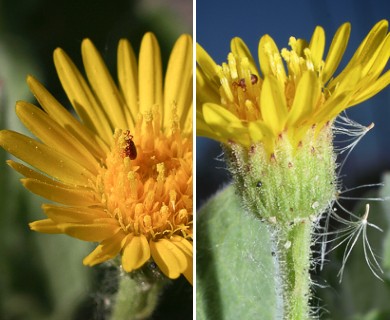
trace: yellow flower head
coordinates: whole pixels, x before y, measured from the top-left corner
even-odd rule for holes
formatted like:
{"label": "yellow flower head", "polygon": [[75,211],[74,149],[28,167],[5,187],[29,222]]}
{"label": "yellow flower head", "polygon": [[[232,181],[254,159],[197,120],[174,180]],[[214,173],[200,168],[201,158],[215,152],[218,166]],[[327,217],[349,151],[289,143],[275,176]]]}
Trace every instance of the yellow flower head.
{"label": "yellow flower head", "polygon": [[82,56],[88,83],[65,52],[58,48],[54,53],[54,62],[63,87],[80,120],[76,120],[36,79],[28,76],[28,85],[44,110],[26,102],[18,102],[16,106],[17,115],[23,123],[41,142],[12,131],[3,130],[0,134],[0,145],[10,153],[34,167],[37,171],[20,163],[8,161],[9,165],[23,175],[22,183],[29,190],[61,205],[47,204],[42,206],[47,218],[30,224],[32,230],[47,233],[63,233],[82,240],[99,242],[99,246],[84,259],[84,264],[92,266],[114,258],[120,253],[123,270],[130,272],[139,268],[152,259],[166,276],[173,279],[183,274],[192,284],[192,222],[193,218],[192,181],[192,41],[190,36],[184,35],[179,38],[174,47],[170,58],[163,86],[160,50],[154,35],[147,32],[142,41],[138,63],[128,40],[120,40],[118,50],[118,87],[114,82],[94,45],[87,39],[82,42]]}
{"label": "yellow flower head", "polygon": [[197,122],[198,134],[226,143],[231,141],[247,147],[256,142],[261,142],[269,153],[273,152],[276,143],[281,136],[287,135],[293,146],[298,146],[304,134],[314,127],[317,132],[344,110],[373,96],[390,83],[390,72],[382,73],[389,59],[390,47],[390,40],[387,21],[383,20],[375,25],[360,45],[348,64],[339,75],[333,76],[347,47],[350,31],[350,23],[345,23],[337,31],[330,45],[329,51],[324,59],[325,33],[321,27],[316,28],[309,43],[304,40],[291,37],[289,42],[290,50],[286,49],[279,50],[270,35],[264,35],[260,40],[258,50],[261,74],[245,43],[237,37],[232,40],[228,61],[220,66],[215,63],[202,47],[198,46],[197,53]]}

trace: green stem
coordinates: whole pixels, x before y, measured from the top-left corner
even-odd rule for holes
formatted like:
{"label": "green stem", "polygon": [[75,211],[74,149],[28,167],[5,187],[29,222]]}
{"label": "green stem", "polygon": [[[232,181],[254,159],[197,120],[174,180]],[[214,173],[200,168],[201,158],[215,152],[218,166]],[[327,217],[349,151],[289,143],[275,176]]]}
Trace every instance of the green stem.
{"label": "green stem", "polygon": [[312,242],[311,234],[312,230],[312,222],[308,219],[304,219],[299,222],[291,226],[285,226],[275,232],[277,244],[278,258],[280,265],[280,272],[284,298],[284,319],[293,320],[304,320],[310,318],[310,310],[309,301],[311,293],[310,287],[311,283],[309,271],[311,262],[311,251],[310,247]]}
{"label": "green stem", "polygon": [[141,279],[132,278],[127,274],[121,274],[119,281],[119,288],[115,299],[111,317],[111,320],[137,320],[148,319],[152,314],[157,304],[160,293],[167,281],[161,279],[149,282],[143,281],[138,281]]}

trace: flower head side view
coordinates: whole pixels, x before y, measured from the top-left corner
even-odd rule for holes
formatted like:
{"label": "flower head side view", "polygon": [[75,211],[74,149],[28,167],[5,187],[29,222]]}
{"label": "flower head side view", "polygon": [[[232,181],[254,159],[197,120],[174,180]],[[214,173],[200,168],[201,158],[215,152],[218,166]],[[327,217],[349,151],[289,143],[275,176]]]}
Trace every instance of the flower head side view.
{"label": "flower head side view", "polygon": [[52,234],[65,234],[85,241],[98,242],[98,246],[82,261],[86,265],[93,266],[121,256],[121,264],[124,271],[131,272],[142,267],[149,261],[154,261],[163,274],[172,279],[178,278],[182,274],[192,283],[192,223],[193,217],[192,174],[192,38],[183,34],[175,44],[169,60],[164,83],[159,45],[153,33],[146,33],[142,41],[138,61],[129,42],[123,39],[119,42],[117,57],[118,86],[116,85],[98,51],[89,39],[82,41],[82,55],[87,81],[63,50],[57,48],[54,53],[54,61],[60,81],[79,120],[68,111],[31,75],[26,81],[42,108],[20,100],[16,105],[16,113],[22,122],[40,141],[9,130],[3,130],[0,134],[0,144],[7,151],[31,166],[9,160],[8,164],[24,176],[22,183],[29,191],[59,204],[45,204],[41,206],[48,218],[30,223],[30,228],[35,231]]}
{"label": "flower head side view", "polygon": [[[354,123],[346,118],[336,119],[343,111],[368,99],[384,89],[390,82],[390,70],[385,71],[390,52],[390,37],[387,20],[376,23],[359,46],[347,65],[339,74],[335,75],[347,46],[351,29],[349,22],[341,25],[335,34],[325,58],[325,33],[322,27],[316,27],[309,42],[293,37],[289,39],[290,49],[279,49],[269,34],[261,37],[258,47],[259,69],[247,46],[240,38],[233,38],[227,61],[218,66],[201,46],[197,45],[197,113],[197,134],[221,142],[228,168],[231,173],[241,207],[265,223],[272,237],[272,250],[279,265],[279,293],[284,319],[308,319],[313,312],[310,308],[311,286],[309,271],[315,263],[311,247],[318,237],[321,219],[332,214],[332,207],[338,196],[339,181],[337,175],[337,151],[333,144],[334,135],[340,134],[353,135],[346,126]],[[372,128],[374,124],[354,128],[357,140],[342,150],[350,150],[364,134]]]}
{"label": "flower head side view", "polygon": [[[287,169],[281,176],[293,176],[292,172],[310,160],[316,161],[312,172],[304,165],[303,169],[308,176],[307,182],[323,180],[326,192],[321,191],[316,202],[317,212],[323,211],[328,205],[328,200],[335,195],[334,187],[337,183],[335,175],[335,158],[332,143],[333,134],[332,129],[333,120],[344,110],[372,97],[390,83],[390,70],[382,74],[388,60],[390,49],[390,37],[388,33],[388,22],[384,20],[377,23],[362,42],[348,64],[338,76],[333,75],[339,65],[347,46],[351,27],[349,23],[343,24],[337,31],[330,45],[329,52],[324,60],[325,32],[320,26],[315,29],[310,42],[292,37],[288,40],[291,50],[285,49],[279,50],[270,35],[264,35],[259,42],[258,52],[261,74],[249,50],[241,39],[235,37],[231,43],[231,52],[226,63],[218,66],[201,46],[197,46],[197,134],[219,141],[232,152],[225,152],[231,171],[247,181],[249,185],[256,186],[261,182],[263,192],[273,181],[264,181],[264,166],[276,162]],[[274,199],[269,203],[259,207],[266,200],[258,198],[259,192],[250,193],[251,188],[244,188],[245,196],[249,205],[257,212],[268,218],[275,214],[268,207],[279,208],[284,199]],[[292,220],[301,209],[287,204],[280,218],[286,221]],[[248,161],[253,174],[248,176],[243,167],[242,162]],[[249,156],[243,156],[239,150],[249,150]],[[291,185],[292,189],[305,183],[301,181]],[[307,188],[302,188],[299,193],[304,193]],[[319,166],[325,170],[318,170]]]}
{"label": "flower head side view", "polygon": [[348,64],[339,75],[334,76],[347,46],[351,28],[349,23],[343,24],[337,31],[332,41],[326,58],[323,60],[325,45],[325,31],[320,27],[316,28],[309,43],[302,39],[290,38],[289,43],[291,50],[285,49],[279,50],[272,38],[265,34],[260,40],[258,50],[261,75],[249,50],[240,38],[234,38],[231,43],[231,52],[228,56],[228,62],[218,66],[201,46],[197,46],[197,86],[198,90],[197,105],[197,133],[224,143],[231,141],[249,147],[252,143],[261,141],[270,153],[274,151],[275,145],[282,134],[286,134],[296,149],[304,136],[315,125],[317,133],[344,110],[368,99],[386,87],[390,81],[390,72],[380,75],[388,62],[390,41],[387,30],[388,22],[384,20],[376,24],[365,38]]}

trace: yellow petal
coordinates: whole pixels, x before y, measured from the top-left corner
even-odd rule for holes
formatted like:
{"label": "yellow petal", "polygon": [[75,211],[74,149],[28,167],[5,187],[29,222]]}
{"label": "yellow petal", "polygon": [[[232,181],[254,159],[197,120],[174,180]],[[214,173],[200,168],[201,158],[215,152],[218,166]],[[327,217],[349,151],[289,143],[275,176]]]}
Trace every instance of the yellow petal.
{"label": "yellow petal", "polygon": [[289,112],[287,123],[287,127],[297,125],[299,125],[299,121],[300,121],[309,116],[313,111],[320,96],[321,92],[321,84],[315,72],[308,70],[302,76],[297,86],[294,101]]}
{"label": "yellow petal", "polygon": [[122,264],[123,268],[126,272],[130,272],[141,267],[149,260],[150,256],[150,249],[149,244],[145,236],[141,234],[141,235],[137,236],[129,235],[128,238],[127,243],[124,247],[122,255]]}
{"label": "yellow petal", "polygon": [[378,53],[375,58],[375,60],[372,65],[371,65],[369,70],[363,70],[363,73],[367,75],[365,76],[370,79],[374,79],[376,80],[387,64],[389,59],[390,45],[390,34],[388,34],[381,47],[378,51]]}
{"label": "yellow petal", "polygon": [[53,221],[57,223],[71,223],[76,222],[74,223],[81,222],[90,223],[97,219],[102,218],[107,218],[107,213],[103,209],[97,210],[99,209],[93,209],[85,207],[84,208],[76,207],[68,207],[45,204],[42,207],[42,208],[47,216]]}
{"label": "yellow petal", "polygon": [[114,258],[118,254],[121,249],[121,245],[122,241],[126,234],[121,230],[120,230],[111,237],[106,239],[102,241],[100,245],[97,246],[94,251],[91,252],[88,256],[83,259],[83,265],[93,266],[97,264],[101,263]]}
{"label": "yellow petal", "polygon": [[225,142],[229,140],[245,145],[249,145],[249,140],[247,134],[247,129],[243,125],[240,119],[233,114],[229,111],[219,105],[210,103],[206,103],[203,107],[203,117],[207,125],[214,131],[217,136],[224,138]]}
{"label": "yellow petal", "polygon": [[211,129],[205,122],[203,117],[203,113],[199,110],[197,110],[196,131],[198,136],[208,137],[208,138],[216,140],[222,142],[226,142],[226,139],[215,134],[215,130]]}
{"label": "yellow petal", "polygon": [[256,63],[253,58],[248,48],[241,38],[236,37],[232,39],[231,44],[231,50],[234,55],[242,59],[242,58],[246,57],[248,60],[249,66],[251,73],[252,74],[259,75],[257,70]]}
{"label": "yellow petal", "polygon": [[161,108],[163,107],[162,92],[162,72],[160,48],[156,39],[152,33],[146,33],[142,40],[139,57],[139,70],[138,74],[139,78],[139,97],[140,111],[141,113],[150,112],[153,106],[157,105]]}
{"label": "yellow petal", "polygon": [[363,90],[355,97],[353,99],[351,102],[351,106],[355,105],[364,101],[370,98],[385,88],[390,84],[390,70],[389,70],[378,79],[374,82],[369,85]]}
{"label": "yellow petal", "polygon": [[264,137],[263,128],[264,125],[260,125],[260,121],[256,121],[254,122],[250,122],[248,126],[249,134],[250,136],[252,141],[257,142],[262,141]]}
{"label": "yellow petal", "polygon": [[220,99],[221,100],[218,87],[214,85],[212,85],[205,74],[204,73],[200,68],[196,68],[196,87],[197,93],[196,91],[197,96],[196,98],[197,108],[201,107],[204,103],[208,102],[215,103],[220,103]]}
{"label": "yellow petal", "polygon": [[269,155],[273,152],[275,144],[275,140],[276,138],[272,130],[263,121],[259,120],[257,121],[253,121],[249,123],[248,128],[249,133],[252,141],[257,142],[262,141],[266,150],[266,151]]}
{"label": "yellow petal", "polygon": [[260,40],[258,48],[258,54],[260,63],[260,67],[264,77],[270,75],[278,76],[277,77],[283,84],[286,78],[285,68],[279,50],[274,41],[269,35],[264,35]]}
{"label": "yellow petal", "polygon": [[54,61],[56,69],[62,85],[73,107],[84,124],[95,133],[100,135],[105,142],[109,143],[111,140],[113,130],[107,116],[98,104],[95,98],[83,77],[71,60],[63,50],[58,47],[54,52]]}
{"label": "yellow petal", "polygon": [[177,113],[180,118],[180,127],[183,128],[185,120],[190,110],[189,108],[192,101],[192,74],[193,76],[192,67],[192,38],[188,35],[182,35],[175,44],[169,59],[166,75],[164,83],[165,84],[164,93],[164,115],[162,125],[162,127],[169,127],[172,116],[171,108],[175,103],[177,108]]}
{"label": "yellow petal", "polygon": [[191,242],[179,236],[172,236],[171,241],[174,245],[175,245],[185,254],[187,261],[187,267],[183,273],[183,274],[190,283],[193,284],[193,246]]}
{"label": "yellow petal", "polygon": [[284,90],[277,79],[274,76],[270,75],[264,78],[262,89],[260,102],[260,107],[262,116],[265,124],[271,128],[275,136],[281,133],[284,128],[286,122],[287,116],[287,107],[285,97]]}
{"label": "yellow petal", "polygon": [[388,24],[387,20],[382,20],[374,26],[366,37],[362,42],[357,50],[348,64],[340,74],[334,79],[329,83],[328,87],[332,88],[336,86],[341,82],[345,80],[345,78],[349,78],[349,71],[359,65],[363,67],[364,71],[364,75],[371,67],[376,57],[387,34]]}
{"label": "yellow petal", "polygon": [[348,103],[351,98],[351,93],[342,93],[342,94],[331,96],[331,98],[327,100],[321,108],[321,109],[317,110],[315,114],[312,119],[313,119],[313,124],[317,123],[321,124],[333,119],[344,110],[348,107]]}
{"label": "yellow petal", "polygon": [[88,128],[76,120],[74,116],[65,109],[44,87],[41,83],[33,77],[29,75],[27,82],[32,92],[44,110],[64,128],[91,151],[90,152],[94,154],[97,159],[104,159],[109,150],[107,146],[96,133],[92,133]]}
{"label": "yellow petal", "polygon": [[214,61],[203,48],[203,47],[198,44],[196,46],[196,57],[197,63],[199,67],[203,72],[208,79],[211,80],[212,85],[215,85],[219,83],[219,78],[216,73],[218,68],[217,64]]}
{"label": "yellow petal", "polygon": [[81,163],[92,173],[97,174],[99,169],[99,164],[86,147],[78,140],[66,131],[53,119],[40,109],[29,103],[21,101],[16,103],[16,113],[26,128],[44,143],[58,151],[65,154],[79,163]]}
{"label": "yellow petal", "polygon": [[43,219],[45,220],[40,220],[29,223],[29,226],[31,230],[40,232],[44,233],[53,234],[59,234],[64,232],[56,226],[58,225],[55,223],[50,219]]}
{"label": "yellow petal", "polygon": [[343,77],[334,90],[333,95],[336,93],[339,94],[343,92],[356,91],[357,91],[360,84],[359,83],[363,76],[362,71],[362,67],[360,64],[349,70],[345,77]]}
{"label": "yellow petal", "polygon": [[130,43],[125,39],[120,39],[118,47],[117,65],[118,63],[117,69],[119,84],[122,93],[126,101],[128,107],[132,116],[132,120],[134,121],[138,113],[139,108],[138,101],[138,68],[136,58],[132,47]]}
{"label": "yellow petal", "polygon": [[120,229],[116,220],[111,218],[100,218],[95,220],[91,223],[61,223],[57,224],[58,228],[68,235],[81,240],[88,241],[99,242],[112,236]]}
{"label": "yellow petal", "polygon": [[[191,135],[192,137],[193,127],[193,123],[194,125],[193,118],[193,112],[189,112],[188,111],[187,116],[184,120],[184,123],[182,129],[183,136],[186,136]],[[190,105],[189,110],[192,110],[193,105],[191,102]]]}
{"label": "yellow petal", "polygon": [[10,153],[33,166],[39,170],[63,182],[80,186],[88,186],[95,178],[89,171],[69,157],[47,146],[21,134],[11,131],[4,130],[0,132],[0,145]]}
{"label": "yellow petal", "polygon": [[128,108],[125,107],[125,103],[118,90],[101,56],[93,44],[88,38],[82,41],[82,54],[84,66],[89,82],[93,90],[101,105],[106,112],[111,124],[116,128],[129,129],[133,130],[133,122],[130,116]]}
{"label": "yellow petal", "polygon": [[314,31],[310,41],[309,48],[311,52],[311,56],[315,69],[315,70],[319,70],[319,68],[321,64],[325,46],[325,33],[323,28],[319,26],[317,26]]}
{"label": "yellow petal", "polygon": [[60,184],[60,183],[26,166],[20,163],[16,162],[12,160],[6,160],[7,164],[16,171],[28,178],[32,178],[32,179],[47,183]]}
{"label": "yellow petal", "polygon": [[169,240],[165,239],[161,239],[157,241],[150,240],[150,245],[151,253],[153,259],[164,274],[168,277],[172,279],[176,279],[186,270],[188,265],[187,259],[184,253],[175,245]]}
{"label": "yellow petal", "polygon": [[84,206],[101,205],[99,199],[97,199],[96,194],[87,189],[75,187],[72,188],[59,182],[53,180],[49,181],[42,181],[34,179],[20,179],[25,188],[36,194],[41,196],[49,200],[71,206]]}
{"label": "yellow petal", "polygon": [[325,65],[322,74],[322,80],[325,84],[332,76],[336,70],[342,58],[348,43],[349,38],[351,29],[350,23],[345,23],[340,27],[338,28],[330,46],[325,62]]}

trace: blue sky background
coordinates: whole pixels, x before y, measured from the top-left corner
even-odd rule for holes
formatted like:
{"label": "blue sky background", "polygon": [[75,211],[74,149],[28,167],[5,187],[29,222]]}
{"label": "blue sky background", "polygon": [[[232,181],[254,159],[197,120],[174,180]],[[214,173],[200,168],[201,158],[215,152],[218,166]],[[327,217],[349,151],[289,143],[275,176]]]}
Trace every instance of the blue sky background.
{"label": "blue sky background", "polygon": [[[328,47],[337,28],[343,23],[349,21],[352,25],[350,41],[341,66],[345,66],[359,44],[375,23],[382,19],[390,20],[390,1],[386,0],[348,0],[344,1],[326,0],[270,1],[220,0],[215,1],[197,0],[196,5],[196,32],[197,42],[201,44],[217,63],[225,62],[228,53],[231,38],[237,36],[242,37],[256,58],[258,41],[263,34],[269,33],[276,42],[279,48],[287,47],[289,36],[309,39],[316,25],[324,26]],[[364,125],[375,122],[375,128],[368,133],[353,151],[345,166],[343,179],[348,188],[364,183],[372,183],[379,182],[381,173],[386,170],[390,170],[390,88],[388,88],[368,101],[348,110],[348,117]],[[204,138],[197,138],[197,203],[200,204],[225,183],[229,180],[225,169],[221,169],[223,163],[214,159],[222,153],[218,144]]]}

